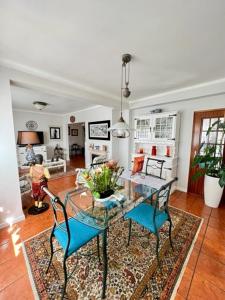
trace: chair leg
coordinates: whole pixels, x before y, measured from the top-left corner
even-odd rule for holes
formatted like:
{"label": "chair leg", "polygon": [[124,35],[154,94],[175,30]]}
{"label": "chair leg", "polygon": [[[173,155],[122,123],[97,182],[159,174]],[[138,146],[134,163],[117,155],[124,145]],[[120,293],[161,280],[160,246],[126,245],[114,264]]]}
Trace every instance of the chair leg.
{"label": "chair leg", "polygon": [[170,225],[169,226],[169,238],[171,247],[174,252],[174,247],[173,246],[171,234],[172,230],[172,222],[173,221],[169,220]]}
{"label": "chair leg", "polygon": [[129,230],[128,241],[127,245],[128,247],[130,243],[131,233],[132,225],[132,221],[133,220],[129,219]]}
{"label": "chair leg", "polygon": [[67,281],[68,278],[67,273],[66,261],[67,257],[64,255],[63,263],[64,277],[64,286],[63,288],[62,295],[61,299],[63,299],[66,291]]}
{"label": "chair leg", "polygon": [[157,230],[156,232],[156,240],[157,238],[156,243],[156,252],[158,264],[160,266],[159,251],[159,234]]}
{"label": "chair leg", "polygon": [[105,299],[106,297],[106,287],[107,281],[108,265],[107,248],[107,229],[105,229],[102,235],[102,239],[103,257],[103,280],[102,297],[100,298]]}
{"label": "chair leg", "polygon": [[48,266],[46,270],[46,275],[48,273],[52,260],[54,251],[53,253],[53,230],[50,237],[50,245],[51,253],[50,260]]}
{"label": "chair leg", "polygon": [[100,251],[99,238],[99,234],[97,237],[97,253],[99,261],[100,265],[101,264]]}

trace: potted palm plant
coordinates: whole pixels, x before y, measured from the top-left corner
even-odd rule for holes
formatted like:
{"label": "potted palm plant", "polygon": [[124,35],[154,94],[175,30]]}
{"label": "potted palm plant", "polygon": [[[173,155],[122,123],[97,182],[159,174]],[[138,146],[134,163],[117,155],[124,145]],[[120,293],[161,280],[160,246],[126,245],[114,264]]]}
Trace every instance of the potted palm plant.
{"label": "potted palm plant", "polygon": [[204,199],[206,205],[214,208],[218,208],[222,196],[225,184],[225,167],[223,154],[224,152],[225,123],[224,121],[223,121],[219,120],[214,122],[205,135],[208,137],[212,131],[217,127],[221,135],[220,143],[216,145],[203,143],[201,145],[197,155],[194,158],[192,165],[192,167],[198,167],[193,177],[193,181],[200,177],[204,175]]}

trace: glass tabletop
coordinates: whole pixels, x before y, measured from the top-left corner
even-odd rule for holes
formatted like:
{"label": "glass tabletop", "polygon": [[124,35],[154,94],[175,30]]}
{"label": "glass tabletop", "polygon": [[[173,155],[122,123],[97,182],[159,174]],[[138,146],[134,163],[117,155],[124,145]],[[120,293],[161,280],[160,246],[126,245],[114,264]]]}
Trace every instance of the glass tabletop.
{"label": "glass tabletop", "polygon": [[106,228],[124,215],[125,213],[145,200],[150,198],[158,189],[152,187],[141,184],[136,183],[126,179],[121,178],[118,183],[119,187],[112,196],[104,199],[95,199],[91,193],[90,190],[82,186],[77,189],[74,188],[65,190],[62,192],[58,193],[58,196],[64,203],[69,216],[75,218],[84,223],[91,226],[102,229]]}

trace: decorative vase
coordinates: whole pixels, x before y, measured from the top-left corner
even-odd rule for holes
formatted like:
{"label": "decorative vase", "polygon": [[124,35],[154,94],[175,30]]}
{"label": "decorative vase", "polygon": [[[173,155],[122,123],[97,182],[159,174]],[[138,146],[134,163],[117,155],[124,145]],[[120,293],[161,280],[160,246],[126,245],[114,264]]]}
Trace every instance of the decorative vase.
{"label": "decorative vase", "polygon": [[204,183],[204,196],[205,204],[210,207],[214,208],[218,208],[223,193],[224,187],[222,188],[220,187],[219,182],[219,178],[206,175],[205,174]]}
{"label": "decorative vase", "polygon": [[110,189],[111,190],[108,190],[102,193],[100,193],[100,198],[98,198],[94,197],[95,200],[101,202],[108,201],[114,193],[114,190]]}
{"label": "decorative vase", "polygon": [[157,152],[157,150],[156,146],[153,145],[152,148],[151,154],[152,156],[156,156]]}

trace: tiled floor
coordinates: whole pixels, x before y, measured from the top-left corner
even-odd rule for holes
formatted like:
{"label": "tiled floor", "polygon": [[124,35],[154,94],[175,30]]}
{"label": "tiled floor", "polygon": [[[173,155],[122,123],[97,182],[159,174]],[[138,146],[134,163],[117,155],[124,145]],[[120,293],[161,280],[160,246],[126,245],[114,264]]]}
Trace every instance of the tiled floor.
{"label": "tiled floor", "polygon": [[[219,300],[225,299],[225,205],[217,209],[212,209],[205,206],[202,199],[198,196],[176,191],[171,197],[171,205],[172,205],[204,218],[204,222],[194,248],[178,290],[176,300],[189,299],[202,299]],[[33,299],[32,292],[21,248],[21,242],[51,226],[53,220],[49,210],[41,215],[35,216],[26,215],[26,220],[4,229],[0,231],[0,299],[18,300]],[[63,177],[49,182],[49,189],[54,193],[61,191],[74,185],[74,176]]]}

